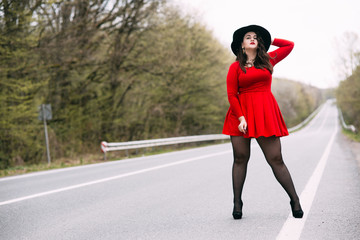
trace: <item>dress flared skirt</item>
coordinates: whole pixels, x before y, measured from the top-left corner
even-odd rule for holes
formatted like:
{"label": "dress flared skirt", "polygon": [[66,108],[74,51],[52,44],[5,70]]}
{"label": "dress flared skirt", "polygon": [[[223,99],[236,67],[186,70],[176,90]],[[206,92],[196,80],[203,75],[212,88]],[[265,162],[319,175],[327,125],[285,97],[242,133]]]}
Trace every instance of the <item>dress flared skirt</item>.
{"label": "dress flared skirt", "polygon": [[226,115],[223,128],[223,134],[235,136],[242,136],[248,138],[257,138],[261,136],[266,137],[275,136],[280,137],[289,135],[287,128],[280,110],[276,100],[271,92],[251,92],[239,94],[239,100],[242,112],[247,122],[248,129],[246,134],[241,133],[238,128],[240,122],[237,117],[232,111],[230,107]]}

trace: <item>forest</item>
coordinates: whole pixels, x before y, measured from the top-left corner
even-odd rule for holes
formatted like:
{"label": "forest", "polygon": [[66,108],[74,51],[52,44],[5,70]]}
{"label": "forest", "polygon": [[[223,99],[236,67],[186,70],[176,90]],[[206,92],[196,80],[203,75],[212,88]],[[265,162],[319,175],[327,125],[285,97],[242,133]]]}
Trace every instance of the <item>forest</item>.
{"label": "forest", "polygon": [[[0,170],[13,166],[46,162],[46,155],[43,122],[38,119],[40,104],[51,104],[53,118],[47,122],[51,155],[52,159],[66,158],[76,158],[85,153],[99,153],[101,141],[115,142],[181,136],[221,133],[224,118],[229,105],[226,94],[226,76],[228,68],[234,59],[228,48],[224,47],[202,23],[163,0],[25,0],[21,1],[2,0],[0,6]],[[289,128],[304,120],[326,97],[324,90],[283,79],[273,79],[273,91]],[[358,106],[345,117],[359,126],[359,93],[353,89]],[[345,82],[356,81],[359,86],[360,68],[357,72],[341,85],[340,89],[350,88]],[[354,105],[349,93],[340,101],[344,109]]]}

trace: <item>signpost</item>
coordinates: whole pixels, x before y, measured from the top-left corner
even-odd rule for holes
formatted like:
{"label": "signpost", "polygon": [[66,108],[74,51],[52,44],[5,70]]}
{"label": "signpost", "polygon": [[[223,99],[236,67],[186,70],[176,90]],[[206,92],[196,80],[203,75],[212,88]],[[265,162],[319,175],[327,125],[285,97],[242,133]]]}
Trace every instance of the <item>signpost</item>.
{"label": "signpost", "polygon": [[42,121],[43,121],[44,125],[45,138],[47,154],[47,159],[49,165],[51,162],[49,146],[49,143],[47,129],[47,125],[46,120],[50,120],[52,119],[52,115],[51,104],[41,104],[39,107],[39,114],[38,119]]}

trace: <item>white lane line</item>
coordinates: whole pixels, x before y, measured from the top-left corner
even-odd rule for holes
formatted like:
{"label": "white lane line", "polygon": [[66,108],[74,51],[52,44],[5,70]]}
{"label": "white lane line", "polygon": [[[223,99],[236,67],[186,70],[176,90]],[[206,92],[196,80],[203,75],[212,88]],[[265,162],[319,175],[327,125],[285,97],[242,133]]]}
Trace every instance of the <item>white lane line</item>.
{"label": "white lane line", "polygon": [[319,134],[320,132],[323,128],[325,124],[327,119],[328,119],[328,116],[330,111],[329,107],[328,107],[324,118],[320,126],[321,127],[318,127],[316,134]]}
{"label": "white lane line", "polygon": [[338,131],[338,122],[336,119],[336,124],[335,129],[320,160],[315,169],[307,184],[300,197],[302,206],[304,213],[303,219],[297,219],[293,218],[291,212],[288,217],[276,239],[279,240],[296,240],[300,239],[301,234],[308,215],[310,211],[312,204],[325,168],[335,137]]}
{"label": "white lane line", "polygon": [[26,200],[53,194],[79,188],[88,186],[100,183],[102,183],[118,179],[143,173],[152,171],[173,166],[182,164],[194,161],[212,157],[229,153],[233,152],[231,150],[227,150],[227,151],[218,152],[218,153],[209,154],[184,160],[158,166],[140,170],[127,173],[118,175],[111,177],[101,179],[80,184],[70,186],[49,191],[39,193],[23,197],[13,199],[1,202],[0,201],[0,206],[14,203],[19,202]]}

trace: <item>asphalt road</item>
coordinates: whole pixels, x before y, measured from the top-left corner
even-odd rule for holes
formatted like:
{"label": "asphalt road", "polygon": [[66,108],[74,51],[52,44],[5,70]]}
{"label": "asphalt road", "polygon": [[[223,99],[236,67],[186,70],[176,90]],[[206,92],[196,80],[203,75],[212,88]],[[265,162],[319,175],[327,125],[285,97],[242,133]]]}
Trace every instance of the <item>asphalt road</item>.
{"label": "asphalt road", "polygon": [[303,219],[294,219],[289,215],[290,209],[289,199],[275,179],[256,142],[252,141],[252,153],[243,194],[244,214],[242,220],[233,220],[231,213],[232,209],[232,190],[231,181],[232,151],[229,143],[139,158],[36,173],[0,179],[0,239],[8,240],[15,239],[148,239],[275,239],[360,239],[360,172],[356,161],[340,132],[336,108],[329,101],[307,127],[282,139],[282,148],[284,159],[291,173],[302,202],[305,214]]}

